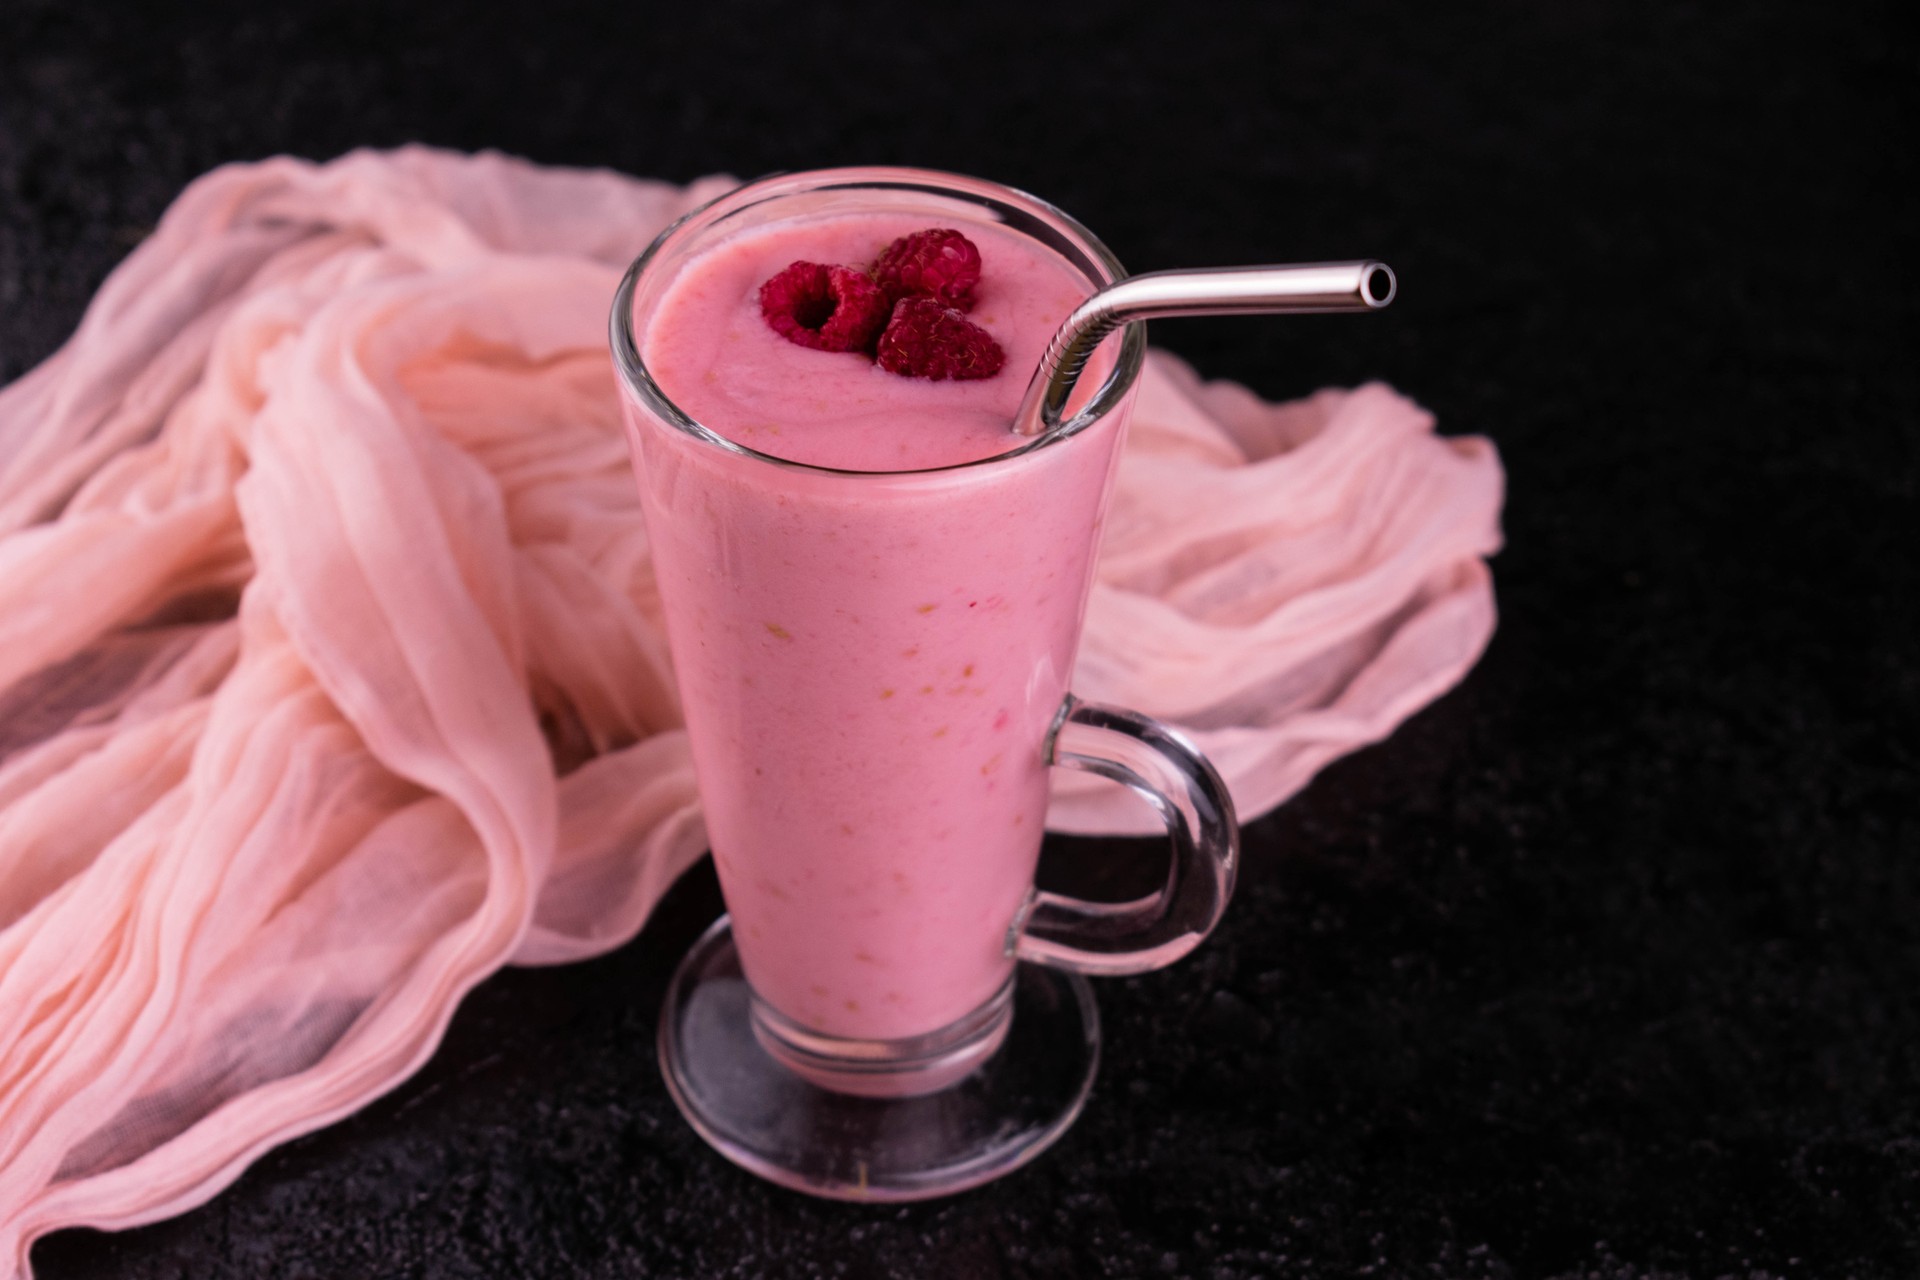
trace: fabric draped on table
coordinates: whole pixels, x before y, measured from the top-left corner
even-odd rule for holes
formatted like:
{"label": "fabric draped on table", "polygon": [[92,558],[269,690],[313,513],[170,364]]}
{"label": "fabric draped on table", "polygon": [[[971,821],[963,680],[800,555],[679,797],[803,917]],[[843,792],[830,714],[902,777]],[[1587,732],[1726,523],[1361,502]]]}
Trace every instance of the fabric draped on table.
{"label": "fabric draped on table", "polygon": [[[605,342],[606,309],[621,270],[666,223],[731,186],[717,177],[688,187],[410,147],[315,164],[283,158],[219,169],[194,183],[101,289],[69,343],[0,394],[0,1267],[24,1274],[32,1239],[61,1226],[125,1227],[177,1214],[213,1196],[265,1150],[363,1107],[426,1061],[463,994],[502,965],[569,962],[620,946],[705,844]],[[1277,406],[1151,353],[1100,561],[1075,690],[1176,722],[1218,763],[1246,819],[1279,805],[1329,760],[1383,736],[1462,677],[1490,639],[1503,474],[1486,440],[1437,437],[1430,415],[1378,384]],[[1118,789],[1063,770],[1050,826],[1080,832],[1144,831],[1152,820]]]}

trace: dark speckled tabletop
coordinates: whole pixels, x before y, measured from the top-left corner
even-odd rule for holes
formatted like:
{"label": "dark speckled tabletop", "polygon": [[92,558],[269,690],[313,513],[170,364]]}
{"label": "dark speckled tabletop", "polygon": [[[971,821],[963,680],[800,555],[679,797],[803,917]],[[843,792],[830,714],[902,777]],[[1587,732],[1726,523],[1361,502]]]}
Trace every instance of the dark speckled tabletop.
{"label": "dark speckled tabletop", "polygon": [[[1402,299],[1376,320],[1177,321],[1155,340],[1274,399],[1378,376],[1432,407],[1445,430],[1493,436],[1509,468],[1508,547],[1494,563],[1502,629],[1473,675],[1385,743],[1332,766],[1300,798],[1247,827],[1243,889],[1219,935],[1174,971],[1100,985],[1108,1053],[1087,1114],[1048,1157],[1012,1178],[950,1201],[886,1211],[812,1202],[762,1184],[710,1154],[677,1117],[652,1062],[652,1029],[670,965],[719,907],[704,863],[627,948],[571,969],[506,972],[473,993],[423,1073],[358,1115],[269,1155],[205,1208],[126,1235],[61,1232],[34,1251],[41,1277],[723,1277],[1864,1276],[1920,1275],[1920,666],[1915,558],[1916,441],[1914,44],[1894,37],[1891,4],[1295,4],[992,6],[932,28],[900,6],[541,4],[535,21],[465,6],[201,5],[173,20],[150,8],[11,0],[0,19],[0,377],[15,378],[69,333],[91,291],[191,176],[226,160],[420,141],[672,178],[880,160],[976,172],[1042,193],[1082,217],[1134,268],[1379,254],[1401,273]],[[1152,849],[1127,842],[1053,842],[1048,877],[1120,883]]]}

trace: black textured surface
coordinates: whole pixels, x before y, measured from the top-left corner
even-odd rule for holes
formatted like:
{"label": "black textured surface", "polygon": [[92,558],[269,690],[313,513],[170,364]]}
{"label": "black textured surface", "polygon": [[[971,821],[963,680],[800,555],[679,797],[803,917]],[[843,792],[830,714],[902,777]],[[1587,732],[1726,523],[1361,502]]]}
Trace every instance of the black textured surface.
{"label": "black textured surface", "polygon": [[[1498,637],[1465,686],[1250,829],[1243,892],[1218,938],[1175,971],[1101,986],[1109,1055],[1087,1116],[1037,1167],[953,1202],[884,1211],[808,1202],[732,1170],[678,1122],[651,1061],[651,1028],[670,963],[718,906],[708,872],[694,874],[636,943],[594,964],[500,976],[471,997],[420,1077],[352,1119],[272,1154],[205,1209],[123,1236],[62,1232],[34,1252],[45,1280],[102,1276],[1905,1276],[1920,1274],[1920,833],[1916,817],[1916,576],[1901,528],[1915,525],[1914,53],[1883,4],[1155,5],[1005,6],[932,35],[897,4],[855,18],[795,4],[539,6],[531,19],[444,4],[376,18],[346,6],[205,4],[192,19],[15,0],[0,18],[0,376],[15,377],[69,332],[90,292],[190,177],[224,160],[422,141],[673,178],[881,160],[974,171],[1043,193],[1092,224],[1133,268],[1378,253],[1401,272],[1402,298],[1379,318],[1173,323],[1156,340],[1275,398],[1378,375],[1432,406],[1446,430],[1492,434],[1511,472]],[[1133,846],[1058,841],[1054,875],[1137,854]]]}

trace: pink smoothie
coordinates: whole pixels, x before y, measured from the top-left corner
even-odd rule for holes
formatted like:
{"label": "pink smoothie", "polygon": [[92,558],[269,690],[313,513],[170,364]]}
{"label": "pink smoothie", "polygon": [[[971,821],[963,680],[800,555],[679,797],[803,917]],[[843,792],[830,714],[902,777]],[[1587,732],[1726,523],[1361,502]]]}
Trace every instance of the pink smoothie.
{"label": "pink smoothie", "polygon": [[[988,1001],[1011,975],[1007,933],[1031,885],[1047,803],[1046,735],[1068,686],[1124,412],[1114,412],[1080,435],[986,465],[954,467],[1022,446],[1008,425],[1048,336],[1092,285],[1049,251],[999,226],[891,213],[777,223],[720,241],[682,265],[640,323],[640,356],[664,394],[702,425],[738,444],[813,467],[786,466],[734,453],[629,413],[654,559],[716,863],[747,975],[758,995],[786,1017],[826,1036],[890,1039],[933,1032]],[[804,349],[773,333],[758,314],[758,286],[793,260],[865,264],[896,236],[931,225],[960,226],[981,249],[985,269],[971,316],[1006,349],[1006,368],[981,382],[930,382],[887,373],[861,355]]]}

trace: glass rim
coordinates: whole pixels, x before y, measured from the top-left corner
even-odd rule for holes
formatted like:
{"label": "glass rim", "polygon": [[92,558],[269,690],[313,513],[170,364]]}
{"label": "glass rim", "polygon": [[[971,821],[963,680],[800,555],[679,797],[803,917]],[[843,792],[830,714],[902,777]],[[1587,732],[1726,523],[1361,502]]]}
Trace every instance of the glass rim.
{"label": "glass rim", "polygon": [[841,189],[916,191],[966,199],[990,209],[998,205],[1031,214],[1054,224],[1109,275],[1106,281],[1094,280],[1096,290],[1127,278],[1126,270],[1107,246],[1082,224],[1052,204],[1023,191],[988,180],[930,169],[889,166],[859,166],[771,173],[740,185],[672,221],[627,268],[615,293],[609,320],[609,344],[624,388],[664,423],[703,443],[741,457],[793,470],[845,477],[895,477],[939,474],[1005,463],[1078,435],[1118,407],[1137,381],[1144,365],[1145,325],[1133,324],[1123,330],[1118,358],[1101,386],[1078,411],[1047,431],[988,457],[934,467],[887,470],[858,470],[807,463],[766,453],[729,439],[694,419],[664,392],[642,360],[633,331],[633,304],[641,275],[680,235],[722,204],[748,198],[742,209],[782,196]]}

